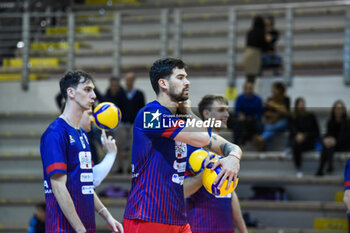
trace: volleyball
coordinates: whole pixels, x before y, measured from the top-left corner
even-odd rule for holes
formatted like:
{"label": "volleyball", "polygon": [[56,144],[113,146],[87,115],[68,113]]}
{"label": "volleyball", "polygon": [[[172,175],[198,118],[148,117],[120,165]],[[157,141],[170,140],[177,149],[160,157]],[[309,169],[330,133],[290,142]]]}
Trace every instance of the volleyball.
{"label": "volleyball", "polygon": [[191,153],[191,154],[188,161],[192,172],[195,174],[196,174],[201,171],[201,168],[204,168],[204,163],[205,159],[209,154],[210,152],[204,149],[198,149]]}
{"label": "volleyball", "polygon": [[222,168],[223,167],[219,166],[216,169],[212,170],[211,169],[217,160],[213,159],[215,160],[211,160],[204,170],[202,180],[203,185],[208,192],[216,196],[223,196],[228,195],[228,194],[233,192],[237,186],[239,180],[238,176],[237,179],[232,182],[229,189],[227,191],[226,189],[228,181],[227,179],[219,190],[218,186],[221,180],[221,178],[216,185],[212,184],[217,177],[220,172],[221,172]]}
{"label": "volleyball", "polygon": [[212,159],[216,156],[214,154],[204,149],[198,149],[191,153],[191,154],[188,160],[190,166],[190,170],[195,174],[197,174],[204,169],[204,163],[207,156],[210,155],[210,158],[208,159]]}
{"label": "volleyball", "polygon": [[102,102],[94,109],[93,116],[93,121],[96,126],[97,127],[102,130],[102,129],[107,130],[111,130],[117,127],[117,126],[121,119],[121,112],[119,108],[112,103],[110,102]]}

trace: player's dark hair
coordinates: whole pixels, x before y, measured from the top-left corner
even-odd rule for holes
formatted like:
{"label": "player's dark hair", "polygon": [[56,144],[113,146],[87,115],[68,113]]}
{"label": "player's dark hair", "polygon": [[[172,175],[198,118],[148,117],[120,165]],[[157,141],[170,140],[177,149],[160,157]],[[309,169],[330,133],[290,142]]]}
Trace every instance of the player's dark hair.
{"label": "player's dark hair", "polygon": [[156,94],[157,95],[159,94],[160,88],[159,90],[158,80],[161,79],[169,79],[169,78],[173,71],[172,70],[176,67],[180,69],[181,69],[185,68],[185,64],[182,60],[174,58],[162,58],[164,59],[159,59],[155,61],[150,69],[149,74],[152,87]]}
{"label": "player's dark hair", "polygon": [[92,77],[87,73],[83,71],[69,71],[61,78],[60,83],[60,91],[66,101],[67,99],[67,89],[71,87],[75,89],[76,89],[79,83],[84,83],[90,81],[94,83],[94,81]]}
{"label": "player's dark hair", "polygon": [[200,114],[202,120],[204,120],[204,118],[203,111],[207,109],[208,110],[210,111],[213,103],[215,101],[217,101],[221,103],[226,103],[224,104],[228,105],[228,101],[227,100],[224,96],[218,95],[205,95],[200,101],[198,105],[199,110],[199,114]]}

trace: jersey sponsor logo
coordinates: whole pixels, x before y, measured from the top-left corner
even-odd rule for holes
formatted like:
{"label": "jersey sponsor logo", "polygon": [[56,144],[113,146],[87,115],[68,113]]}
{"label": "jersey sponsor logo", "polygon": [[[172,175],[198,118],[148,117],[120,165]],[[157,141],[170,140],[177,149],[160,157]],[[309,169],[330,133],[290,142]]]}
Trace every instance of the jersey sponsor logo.
{"label": "jersey sponsor logo", "polygon": [[143,115],[143,127],[146,129],[159,129],[161,126],[161,124],[159,116],[161,116],[161,112],[160,114],[159,110],[158,108],[156,112],[145,111]]}
{"label": "jersey sponsor logo", "polygon": [[91,194],[95,193],[94,192],[94,186],[90,185],[86,186],[82,186],[82,194],[86,195]]}
{"label": "jersey sponsor logo", "polygon": [[177,159],[179,159],[186,158],[187,156],[187,147],[185,143],[177,141],[175,141],[175,155]]}
{"label": "jersey sponsor logo", "polygon": [[76,143],[75,142],[74,138],[70,135],[69,136],[70,144]]}
{"label": "jersey sponsor logo", "polygon": [[82,169],[92,169],[91,154],[91,152],[89,151],[81,151],[80,153],[79,151],[79,155],[80,167]]}
{"label": "jersey sponsor logo", "polygon": [[44,182],[44,193],[47,194],[51,194],[52,193],[52,189],[50,189],[47,181],[45,179]]}
{"label": "jersey sponsor logo", "polygon": [[183,162],[178,163],[175,159],[173,166],[173,168],[179,172],[180,173],[187,171],[186,170],[186,162],[187,161]]}
{"label": "jersey sponsor logo", "polygon": [[137,178],[139,175],[139,173],[135,173],[135,165],[133,164],[131,164],[132,176],[132,178]]}
{"label": "jersey sponsor logo", "polygon": [[48,183],[45,179],[44,181],[44,188],[48,189],[49,188]]}
{"label": "jersey sponsor logo", "polygon": [[172,177],[172,182],[177,183],[175,184],[183,185],[184,180],[184,176],[180,176],[177,174],[173,174]]}
{"label": "jersey sponsor logo", "polygon": [[52,189],[45,189],[45,192],[43,193],[48,194],[52,194]]}
{"label": "jersey sponsor logo", "polygon": [[83,182],[93,182],[93,173],[81,173],[80,177],[80,181]]}

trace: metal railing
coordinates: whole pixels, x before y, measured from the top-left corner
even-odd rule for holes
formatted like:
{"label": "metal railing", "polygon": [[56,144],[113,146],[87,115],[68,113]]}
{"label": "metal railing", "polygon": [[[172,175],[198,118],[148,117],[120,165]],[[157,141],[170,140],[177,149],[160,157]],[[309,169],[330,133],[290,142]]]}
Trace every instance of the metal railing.
{"label": "metal railing", "polygon": [[[343,75],[345,84],[350,85],[350,1],[330,1],[282,4],[266,4],[225,7],[222,6],[206,8],[202,6],[194,8],[192,7],[184,7],[173,9],[162,9],[156,10],[159,14],[159,20],[160,30],[159,34],[160,48],[159,56],[164,57],[169,55],[169,31],[173,25],[173,56],[180,58],[182,49],[182,32],[183,28],[182,15],[184,11],[190,11],[193,9],[207,9],[210,11],[219,9],[227,12],[228,16],[227,26],[227,62],[226,67],[228,86],[235,86],[236,82],[235,68],[237,53],[237,14],[247,11],[273,11],[278,10],[284,12],[285,20],[285,26],[284,65],[284,72],[283,76],[286,84],[291,85],[293,78],[293,40],[294,10],[299,9],[322,7],[329,7],[344,6],[346,9],[343,57]],[[22,17],[22,41],[24,45],[22,53],[22,85],[23,89],[28,88],[30,64],[29,65],[30,32],[30,17],[48,17],[47,13],[32,13],[25,11],[21,15],[11,14],[2,14],[0,17]],[[126,10],[114,12],[112,36],[113,38],[113,64],[112,75],[116,76],[120,75],[121,69],[122,46],[121,41],[122,41],[121,32],[123,28],[122,21],[123,16],[130,13],[145,12],[146,10]],[[73,12],[69,11],[68,13],[50,13],[50,17],[57,15],[60,17],[67,17],[67,37],[68,47],[66,67],[69,71],[75,68],[75,35],[76,25],[75,18],[80,15],[84,15],[84,12]],[[173,24],[169,21],[172,15]]]}

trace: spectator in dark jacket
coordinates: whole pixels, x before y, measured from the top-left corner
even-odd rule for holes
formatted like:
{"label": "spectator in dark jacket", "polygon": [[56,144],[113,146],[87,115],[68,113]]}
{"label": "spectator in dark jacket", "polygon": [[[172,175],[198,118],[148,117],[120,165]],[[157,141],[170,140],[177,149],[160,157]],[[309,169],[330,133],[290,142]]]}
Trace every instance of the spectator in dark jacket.
{"label": "spectator in dark jacket", "polygon": [[240,145],[244,145],[245,143],[253,138],[253,136],[259,133],[262,127],[262,119],[263,107],[262,100],[259,96],[254,93],[254,83],[248,80],[244,85],[244,90],[243,94],[239,95],[236,101],[234,110],[235,114],[234,133],[234,143]]}
{"label": "spectator in dark jacket", "polygon": [[127,73],[125,76],[125,84],[126,88],[121,92],[122,96],[118,97],[120,101],[118,99],[118,105],[121,111],[122,115],[121,123],[118,127],[115,133],[115,136],[117,140],[118,150],[119,150],[116,164],[118,173],[122,173],[126,174],[131,172],[130,163],[131,165],[131,145],[133,136],[132,131],[135,118],[138,112],[145,104],[144,94],[139,90],[134,87],[135,77],[135,73]]}
{"label": "spectator in dark jacket", "polygon": [[274,25],[274,17],[270,15],[266,17],[265,22],[266,37],[267,43],[267,47],[264,49],[262,57],[262,68],[272,68],[275,76],[279,75],[279,68],[281,65],[282,61],[281,56],[277,53],[276,48],[276,44],[279,38],[279,32],[275,29]]}
{"label": "spectator in dark jacket", "polygon": [[345,105],[342,100],[337,100],[334,104],[332,108],[331,116],[327,123],[327,131],[322,140],[322,149],[320,158],[320,162],[318,170],[316,174],[318,176],[324,175],[324,168],[327,163],[327,172],[331,173],[334,169],[333,164],[333,158],[334,152],[339,151],[350,151],[350,124],[347,118],[347,114]]}
{"label": "spectator in dark jacket", "polygon": [[295,108],[291,118],[290,125],[290,138],[293,155],[294,163],[297,170],[297,176],[302,178],[303,174],[301,170],[302,162],[302,153],[306,151],[311,150],[315,148],[315,144],[319,136],[319,128],[316,117],[313,113],[306,111],[305,104],[305,100],[300,97],[295,100]]}
{"label": "spectator in dark jacket", "polygon": [[134,89],[135,75],[134,73],[127,73],[125,77],[125,82],[126,88],[125,92],[126,98],[126,102],[123,107],[122,111],[124,115],[123,114],[122,122],[126,123],[133,124],[136,116],[138,112],[141,108],[145,106],[145,102],[144,95],[141,91],[135,88]]}
{"label": "spectator in dark jacket", "polygon": [[268,42],[266,36],[264,19],[260,16],[256,16],[253,20],[253,24],[247,35],[246,40],[246,48],[243,57],[243,64],[247,80],[254,82],[256,77],[260,72],[261,67],[261,63],[262,51],[266,50],[268,46]]}
{"label": "spectator in dark jacket", "polygon": [[111,77],[109,81],[109,86],[104,97],[104,101],[111,102],[113,103],[121,109],[122,109],[121,105],[124,104],[125,100],[125,90],[120,86],[120,82],[119,78],[115,77]]}

